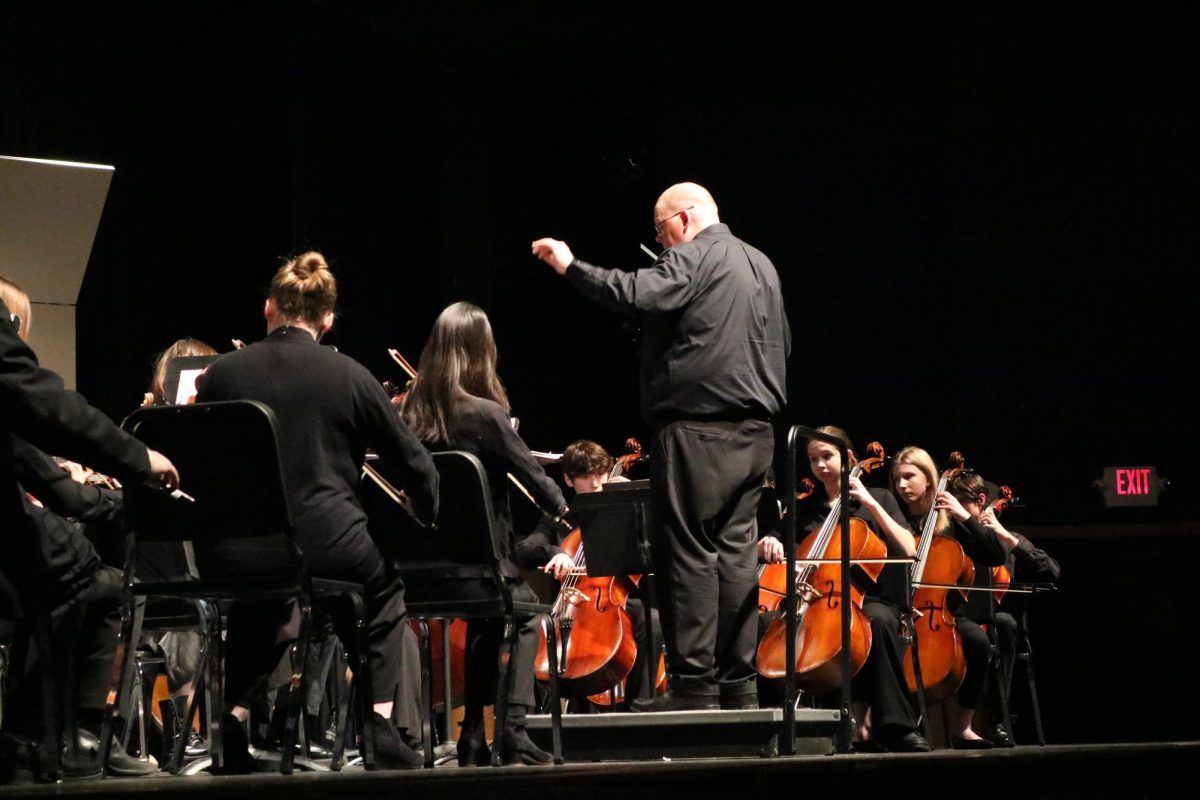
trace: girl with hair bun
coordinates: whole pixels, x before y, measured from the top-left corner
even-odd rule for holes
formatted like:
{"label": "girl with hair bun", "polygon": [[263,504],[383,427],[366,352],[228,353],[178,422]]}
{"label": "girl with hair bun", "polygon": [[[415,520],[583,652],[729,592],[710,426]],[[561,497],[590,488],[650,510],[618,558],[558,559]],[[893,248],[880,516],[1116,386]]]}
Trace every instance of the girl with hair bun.
{"label": "girl with hair bun", "polygon": [[[396,687],[403,683],[401,697],[409,696],[408,676],[401,672],[401,653],[406,651],[402,584],[369,535],[366,516],[357,497],[357,485],[366,450],[370,446],[394,468],[419,520],[428,524],[436,516],[438,477],[428,452],[400,420],[379,381],[353,359],[318,343],[334,324],[337,282],[320,252],[308,252],[286,262],[274,275],[263,311],[268,326],[266,339],[222,356],[206,371],[197,396],[198,402],[243,399],[259,400],[274,410],[278,424],[280,456],[295,534],[309,568],[315,576],[359,582],[366,587],[374,716],[364,724],[372,725],[378,765],[393,768],[420,767],[422,758],[408,746],[391,720]],[[266,682],[262,670],[264,648],[287,639],[279,608],[253,608],[230,617],[226,698],[239,722],[245,720],[256,689]],[[249,769],[244,728],[232,723],[226,741],[227,756],[236,771]],[[225,572],[235,572],[248,554],[223,550],[209,553]],[[353,634],[342,639],[353,644]]]}

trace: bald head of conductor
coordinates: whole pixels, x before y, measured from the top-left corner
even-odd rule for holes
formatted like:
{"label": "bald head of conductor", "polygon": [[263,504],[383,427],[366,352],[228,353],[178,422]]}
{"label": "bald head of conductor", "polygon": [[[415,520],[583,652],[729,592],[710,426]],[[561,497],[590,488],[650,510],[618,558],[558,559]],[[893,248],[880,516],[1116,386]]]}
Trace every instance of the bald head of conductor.
{"label": "bald head of conductor", "polygon": [[[691,241],[696,235],[709,226],[720,222],[716,203],[706,188],[694,183],[686,182],[673,185],[664,191],[655,203],[652,220],[655,231],[655,239],[666,248]],[[532,254],[550,265],[558,274],[563,275],[574,260],[573,253],[565,242],[551,238],[541,238],[532,243]]]}

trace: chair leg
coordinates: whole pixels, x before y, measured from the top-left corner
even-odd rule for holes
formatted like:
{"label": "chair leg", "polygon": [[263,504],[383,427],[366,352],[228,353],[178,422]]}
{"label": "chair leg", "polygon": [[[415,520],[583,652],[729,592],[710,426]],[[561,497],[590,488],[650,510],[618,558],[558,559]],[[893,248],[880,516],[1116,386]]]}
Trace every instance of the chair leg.
{"label": "chair leg", "polygon": [[336,718],[334,747],[330,767],[331,771],[340,771],[344,765],[345,738],[348,722],[350,700],[354,690],[353,681],[348,684],[345,677],[349,668],[349,658],[344,648],[339,648],[334,668],[336,677],[335,685],[337,689],[335,710]]}
{"label": "chair leg", "polygon": [[308,641],[311,627],[312,607],[309,597],[302,597],[297,600],[299,604],[300,620],[297,640],[292,648],[291,659],[292,669],[286,708],[285,724],[281,742],[281,750],[280,773],[289,776],[293,771],[298,722],[303,701],[303,680]]}
{"label": "chair leg", "polygon": [[[434,764],[433,722],[436,718],[433,706],[432,677],[432,637],[428,621],[423,618],[417,618],[421,637],[421,677],[423,718],[422,733],[424,741],[424,767],[432,769]],[[448,635],[447,627],[443,624],[443,638]]]}
{"label": "chair leg", "polygon": [[223,656],[223,644],[221,640],[221,609],[215,603],[210,606],[205,659],[207,670],[204,692],[204,703],[209,729],[209,745],[213,771],[219,771],[224,767],[223,736],[223,711],[224,707],[223,680],[224,661]]}
{"label": "chair leg", "polygon": [[[55,665],[52,660],[51,649],[52,636],[50,614],[39,614],[34,624],[34,639],[39,658],[43,662],[41,672],[43,719],[43,739],[41,747],[44,756],[39,760],[45,765],[45,777],[52,781],[57,781],[62,778],[61,754],[59,745],[60,735],[60,714],[61,704],[58,683],[54,678]],[[74,742],[68,742],[68,746],[74,747]]]}
{"label": "chair leg", "polygon": [[1045,746],[1046,742],[1044,733],[1043,724],[1036,687],[1034,671],[1032,649],[1024,628],[1022,627],[1020,634],[1024,647],[1022,652],[1016,657],[1024,663],[1030,696],[1031,708],[1034,721],[1036,741],[1039,746]]}
{"label": "chair leg", "polygon": [[544,625],[547,637],[547,649],[549,680],[549,698],[552,727],[552,753],[555,764],[563,764],[561,734],[561,705],[559,697],[558,676],[558,659],[557,636],[554,628],[553,619],[548,615],[544,615]]}
{"label": "chair leg", "polygon": [[497,695],[495,703],[495,729],[494,744],[491,754],[491,765],[495,767],[501,766],[501,749],[499,745],[502,735],[502,727],[507,719],[508,705],[512,678],[511,659],[517,635],[517,628],[512,614],[504,617],[504,633],[499,655],[499,667],[497,685]]}
{"label": "chair leg", "polygon": [[[442,618],[442,647],[443,709],[443,735],[442,742],[447,744],[453,742],[455,739],[452,727],[453,685],[451,643],[451,627],[454,621],[449,618]],[[432,715],[432,698],[429,706]]]}
{"label": "chair leg", "polygon": [[357,652],[354,677],[354,693],[362,738],[361,756],[365,770],[372,770],[376,768],[375,754],[374,729],[371,723],[373,711],[374,697],[373,684],[370,672],[370,646],[365,607],[363,599],[357,595],[350,595],[354,609]]}

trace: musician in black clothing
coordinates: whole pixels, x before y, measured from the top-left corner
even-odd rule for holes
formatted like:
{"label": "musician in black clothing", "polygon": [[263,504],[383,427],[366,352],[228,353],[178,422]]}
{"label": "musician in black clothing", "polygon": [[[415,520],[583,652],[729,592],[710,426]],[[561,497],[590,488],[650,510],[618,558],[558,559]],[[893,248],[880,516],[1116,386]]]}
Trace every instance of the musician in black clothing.
{"label": "musician in black clothing", "polygon": [[[982,486],[982,480],[975,474],[964,474],[952,480],[945,491],[935,495],[939,479],[932,457],[922,448],[906,447],[896,454],[893,464],[893,484],[897,494],[906,507],[909,522],[919,531],[931,507],[939,513],[934,533],[950,536],[958,541],[975,566],[975,589],[988,590],[992,584],[990,568],[1004,563],[1008,555],[1007,548],[994,531],[976,519],[983,506],[979,506],[974,515],[969,511],[978,501],[977,497],[955,491],[955,487]],[[991,591],[971,591],[964,602],[956,591],[947,595],[948,603],[954,603],[953,611],[966,665],[966,672],[955,698],[957,708],[953,714],[954,729],[950,732],[951,746],[961,749],[985,749],[991,746],[991,741],[972,730],[972,721],[985,685],[991,653],[991,641],[980,623],[990,622],[994,613]]]}
{"label": "musician in black clothing", "polygon": [[[25,490],[33,486],[43,493],[47,503],[64,513],[101,518],[116,513],[111,498],[73,490],[63,483],[42,448],[88,464],[127,481],[144,481],[168,490],[179,486],[179,476],[169,459],[126,434],[76,393],[65,390],[59,376],[40,367],[33,352],[23,343],[32,321],[27,295],[13,283],[0,277],[0,536],[0,571],[14,587],[26,615],[48,611],[57,624],[73,606],[105,598],[111,610],[119,594],[119,581],[101,569],[99,557],[74,522],[30,502]],[[77,652],[86,660],[80,665],[78,701],[82,723],[99,722],[115,647],[115,626],[96,622],[78,642]],[[79,734],[84,750],[94,752],[98,744],[93,731]],[[68,772],[87,773],[99,767],[92,763],[65,763]],[[112,621],[112,614],[95,606],[87,612]],[[116,752],[112,763],[120,770],[131,765]]]}
{"label": "musician in black clothing", "polygon": [[[461,301],[446,308],[437,318],[419,361],[418,376],[405,397],[402,415],[414,433],[433,450],[463,450],[478,457],[487,475],[501,552],[501,573],[511,583],[514,599],[536,603],[536,594],[520,580],[509,500],[509,473],[527,490],[544,513],[560,519],[568,510],[561,492],[534,458],[512,423],[507,395],[496,373],[497,352],[489,320],[480,308]],[[496,695],[499,650],[503,629],[500,619],[470,621],[467,634],[465,714],[458,742],[458,759],[461,766],[486,765],[490,755],[485,738],[483,707],[492,703]],[[535,621],[522,626],[509,665],[514,671],[507,718],[492,744],[500,748],[503,763],[549,764],[553,758],[530,740],[525,728],[526,708],[535,704],[533,663],[539,638]],[[479,577],[452,576],[463,595],[469,596],[475,586],[485,595],[490,593]]]}
{"label": "musician in black clothing", "polygon": [[[863,610],[871,620],[872,642],[868,657],[852,682],[855,718],[857,722],[856,749],[866,750],[878,747],[895,752],[925,752],[931,747],[918,731],[918,721],[910,701],[902,666],[903,645],[900,638],[901,610],[907,606],[905,564],[885,564],[877,583],[866,588]],[[905,558],[915,556],[915,539],[891,493],[886,490],[866,487],[855,477],[850,484],[850,514],[866,521],[873,533],[885,540],[888,558]],[[820,528],[841,491],[841,457],[836,447],[818,440],[810,440],[806,446],[810,469],[822,488],[797,504],[797,531],[811,532]],[[759,558],[766,563],[781,563],[785,557],[782,543],[776,536],[766,536],[759,541]],[[845,431],[832,426],[817,429],[851,443]],[[852,465],[855,461],[852,444],[849,448]]]}
{"label": "musician in black clothing", "polygon": [[[383,767],[418,767],[423,760],[400,738],[390,719],[396,687],[402,677],[400,659],[405,637],[403,587],[368,534],[367,518],[356,494],[364,454],[369,446],[386,459],[397,474],[418,519],[428,524],[436,516],[439,478],[429,454],[398,417],[380,383],[356,361],[318,342],[332,326],[337,295],[336,281],[320,253],[310,252],[289,261],[276,272],[264,310],[269,334],[264,340],[221,356],[200,379],[198,402],[244,399],[261,401],[273,409],[278,422],[280,456],[295,534],[310,571],[317,576],[363,583],[367,591],[372,688],[377,761]],[[253,604],[231,612],[228,635],[226,697],[239,721],[248,717],[247,703],[259,690],[289,643],[291,608]],[[215,549],[206,554],[227,574],[250,562],[261,573],[261,560],[242,546],[235,551]],[[232,770],[247,768],[244,739],[228,737]],[[354,636],[342,637],[352,647]]]}
{"label": "musician in black clothing", "polygon": [[670,679],[668,694],[634,707],[636,711],[757,707],[754,661],[756,626],[756,513],[763,480],[775,450],[772,422],[786,403],[785,362],[790,349],[790,333],[775,267],[765,254],[736,237],[720,220],[712,194],[695,183],[680,183],[665,190],[653,208],[656,239],[667,248],[649,269],[633,272],[604,269],[576,259],[566,243],[550,238],[533,241],[531,250],[583,294],[617,311],[638,314],[642,325],[641,388],[643,416],[655,429],[650,450],[653,559]]}
{"label": "musician in black clothing", "polygon": [[[621,476],[609,477],[615,461],[602,446],[590,440],[580,440],[570,444],[564,450],[559,464],[562,470],[564,484],[578,494],[583,494],[601,491],[609,481],[627,481]],[[559,546],[570,532],[565,526],[555,524],[544,516],[533,532],[517,543],[517,562],[523,569],[539,569],[562,581],[573,567],[573,561]],[[652,697],[653,692],[644,679],[646,674],[644,640],[647,608],[640,595],[640,586],[634,586],[625,605],[637,649],[637,656],[625,682],[625,708],[631,699]],[[662,640],[657,611],[651,608],[651,617],[654,633],[653,641],[658,642]]]}
{"label": "musician in black clothing", "polygon": [[[978,518],[982,525],[993,531],[1008,551],[1006,566],[1011,580],[1024,584],[1049,584],[1058,580],[1061,570],[1058,561],[1022,534],[1009,531],[1000,521],[994,509],[985,508]],[[1007,593],[994,612],[993,618],[996,634],[996,676],[1003,684],[1005,695],[1009,695],[1018,648],[1023,645],[1026,634],[1023,623],[1018,621],[1018,617],[1024,617],[1028,595]],[[992,723],[989,733],[992,742],[997,746],[1010,747],[1014,745],[1012,734],[1003,726],[1002,717],[998,688],[989,683],[984,690]],[[995,485],[987,481],[986,486],[988,500],[995,500]]]}

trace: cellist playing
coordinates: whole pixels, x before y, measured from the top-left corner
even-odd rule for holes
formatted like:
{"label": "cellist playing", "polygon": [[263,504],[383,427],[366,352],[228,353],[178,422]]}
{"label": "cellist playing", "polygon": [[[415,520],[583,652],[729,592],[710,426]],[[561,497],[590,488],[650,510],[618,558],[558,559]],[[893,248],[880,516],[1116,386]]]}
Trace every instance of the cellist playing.
{"label": "cellist playing", "polygon": [[[853,709],[856,722],[855,749],[860,751],[925,752],[932,748],[918,731],[918,720],[909,699],[901,665],[900,610],[907,602],[904,593],[903,564],[888,564],[883,569],[879,582],[867,589],[863,609],[871,623],[872,643],[867,659],[853,680]],[[866,488],[859,479],[852,479],[850,489],[850,515],[865,520],[871,530],[886,541],[888,558],[911,557],[915,552],[915,540],[891,494],[885,490]],[[813,440],[807,443],[808,465],[822,487],[797,505],[796,531],[810,532],[820,527],[841,490],[841,459],[837,448],[824,442]],[[777,537],[768,534],[759,541],[759,558],[769,564],[784,560],[783,544]],[[851,442],[845,432],[833,426],[825,426],[817,430]],[[855,459],[852,444],[849,448],[852,465]]]}
{"label": "cellist playing", "polygon": [[[989,567],[1004,564],[1008,549],[993,529],[981,523],[979,518],[986,503],[975,489],[982,490],[983,480],[974,473],[961,473],[951,479],[946,491],[935,494],[938,483],[937,471],[931,456],[922,448],[906,447],[895,456],[892,475],[895,492],[905,506],[908,519],[919,527],[932,506],[940,514],[934,532],[954,537],[962,547],[965,554],[974,562],[977,588],[991,586]],[[990,592],[969,592],[969,598],[952,609],[966,664],[966,673],[956,695],[957,703],[951,719],[950,744],[957,749],[982,749],[992,747],[992,742],[972,731],[971,724],[984,687],[991,648],[987,633],[980,626],[980,621],[988,621],[992,615]],[[949,598],[959,597],[957,592],[951,592]]]}

